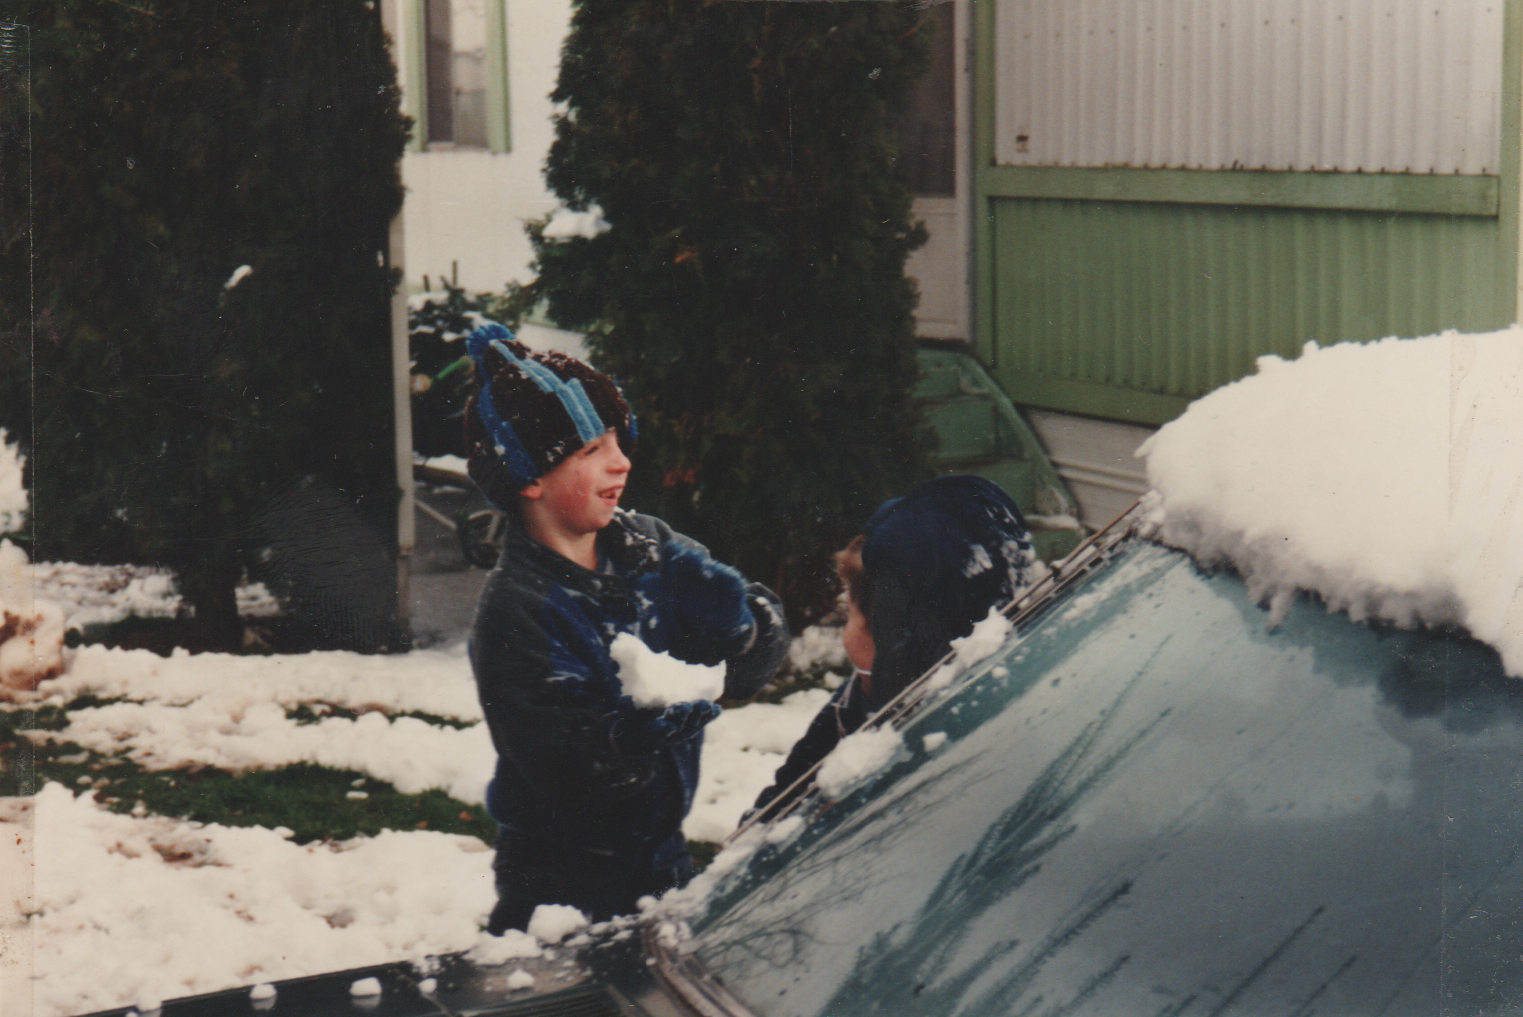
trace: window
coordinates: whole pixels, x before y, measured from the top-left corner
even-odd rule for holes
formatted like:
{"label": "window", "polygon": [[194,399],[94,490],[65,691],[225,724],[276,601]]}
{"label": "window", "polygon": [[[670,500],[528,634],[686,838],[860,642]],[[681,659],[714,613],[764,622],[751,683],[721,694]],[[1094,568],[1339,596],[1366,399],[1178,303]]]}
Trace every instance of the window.
{"label": "window", "polygon": [[414,147],[488,148],[494,151],[508,151],[507,94],[503,0],[418,0],[414,51],[421,56],[410,82],[415,94],[421,94],[423,100],[414,104],[413,114],[419,122],[415,130]]}

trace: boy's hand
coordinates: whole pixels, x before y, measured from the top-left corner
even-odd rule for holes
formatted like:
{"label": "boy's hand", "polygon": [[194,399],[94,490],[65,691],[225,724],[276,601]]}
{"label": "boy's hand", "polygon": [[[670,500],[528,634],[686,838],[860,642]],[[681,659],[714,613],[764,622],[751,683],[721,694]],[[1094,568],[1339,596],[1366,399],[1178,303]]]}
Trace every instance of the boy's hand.
{"label": "boy's hand", "polygon": [[665,592],[674,611],[692,634],[725,639],[735,636],[753,627],[754,621],[746,595],[746,583],[740,573],[731,567],[713,560],[696,548],[677,546],[668,558],[663,568]]}
{"label": "boy's hand", "polygon": [[723,711],[719,705],[709,700],[695,700],[669,705],[659,712],[650,708],[638,710],[634,715],[622,718],[616,722],[610,736],[620,752],[639,753],[655,751],[660,745],[678,743],[692,737]]}

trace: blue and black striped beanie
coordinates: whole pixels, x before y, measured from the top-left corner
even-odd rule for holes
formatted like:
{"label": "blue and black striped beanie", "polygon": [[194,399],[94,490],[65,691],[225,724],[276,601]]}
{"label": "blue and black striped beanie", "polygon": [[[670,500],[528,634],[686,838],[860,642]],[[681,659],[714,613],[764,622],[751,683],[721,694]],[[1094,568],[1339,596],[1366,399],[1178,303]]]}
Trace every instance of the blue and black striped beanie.
{"label": "blue and black striped beanie", "polygon": [[610,378],[574,358],[555,352],[537,353],[515,339],[506,327],[493,323],[477,329],[466,339],[478,385],[466,408],[467,445],[470,451],[468,471],[490,500],[503,509],[516,505],[517,494],[586,444],[612,429],[626,455],[632,454],[636,433],[635,419],[620,389]]}

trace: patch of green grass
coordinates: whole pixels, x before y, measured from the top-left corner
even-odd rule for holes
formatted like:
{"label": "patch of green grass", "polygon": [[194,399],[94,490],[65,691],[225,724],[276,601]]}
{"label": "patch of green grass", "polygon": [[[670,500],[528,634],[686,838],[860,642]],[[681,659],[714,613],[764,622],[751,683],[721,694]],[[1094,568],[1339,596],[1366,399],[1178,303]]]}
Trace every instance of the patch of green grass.
{"label": "patch of green grass", "polygon": [[[126,759],[101,755],[71,742],[46,741],[34,746],[22,732],[28,729],[60,730],[67,722],[48,729],[30,721],[43,711],[0,713],[0,795],[21,796],[52,780],[78,794],[87,790],[114,812],[130,813],[139,801],[153,814],[232,826],[288,827],[298,843],[329,839],[341,840],[391,829],[428,829],[475,836],[490,844],[497,828],[482,806],[467,804],[435,789],[417,795],[400,793],[390,784],[351,770],[337,770],[304,763],[268,770],[237,773],[211,768],[149,771]],[[365,798],[350,798],[355,791],[364,792]],[[45,718],[51,725],[58,719],[50,714]]]}
{"label": "patch of green grass", "polygon": [[[300,725],[314,724],[326,718],[335,717],[353,720],[362,715],[363,711],[357,711],[331,704],[308,704],[304,703],[285,711],[286,719],[293,721]],[[389,718],[409,717],[421,720],[433,726],[451,728],[459,730],[475,726],[476,721],[463,721],[453,718],[416,711],[409,711],[401,713],[386,713]]]}
{"label": "patch of green grass", "polygon": [[[286,827],[294,831],[293,841],[342,840],[361,835],[373,835],[385,829],[427,829],[475,836],[490,844],[497,828],[481,806],[468,805],[436,789],[419,794],[402,794],[390,784],[354,772],[302,763],[279,768],[236,774],[216,769],[114,774],[120,763],[99,772],[110,782],[100,789],[113,811],[129,812],[140,799],[152,813],[229,826]],[[357,791],[366,794],[364,799],[348,797]]]}

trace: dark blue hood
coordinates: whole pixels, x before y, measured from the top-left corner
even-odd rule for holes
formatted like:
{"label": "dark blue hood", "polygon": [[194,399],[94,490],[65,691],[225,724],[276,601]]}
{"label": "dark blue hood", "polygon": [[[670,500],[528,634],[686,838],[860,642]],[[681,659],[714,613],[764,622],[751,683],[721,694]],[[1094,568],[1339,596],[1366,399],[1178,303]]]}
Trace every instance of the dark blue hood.
{"label": "dark blue hood", "polygon": [[928,482],[906,496],[883,503],[866,524],[863,561],[868,582],[870,625],[876,651],[869,710],[878,709],[943,656],[951,640],[968,634],[976,622],[986,617],[992,605],[1004,606],[1033,581],[1034,558],[1030,535],[1019,509],[1007,493],[987,479],[971,476],[947,476]]}

